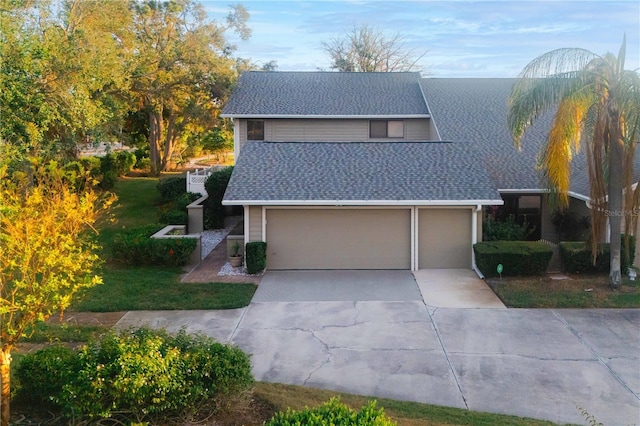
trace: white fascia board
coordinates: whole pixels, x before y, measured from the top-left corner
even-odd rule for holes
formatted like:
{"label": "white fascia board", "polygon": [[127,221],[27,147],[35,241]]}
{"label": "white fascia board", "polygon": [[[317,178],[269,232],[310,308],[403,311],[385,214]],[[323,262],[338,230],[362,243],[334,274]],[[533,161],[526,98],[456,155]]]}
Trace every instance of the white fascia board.
{"label": "white fascia board", "polygon": [[[534,194],[541,193],[539,194],[549,193],[549,190],[545,189],[498,189],[499,193],[514,194]],[[571,197],[585,202],[590,201],[590,197],[570,190],[567,194]]]}
{"label": "white fascia board", "polygon": [[397,115],[301,115],[279,114],[221,114],[220,117],[225,118],[238,118],[255,119],[286,118],[309,119],[400,119],[423,118],[430,118],[431,114],[419,114]]}
{"label": "white fascia board", "polygon": [[226,200],[222,201],[222,205],[252,205],[275,206],[466,206],[489,205],[504,205],[503,199],[497,199],[495,200]]}

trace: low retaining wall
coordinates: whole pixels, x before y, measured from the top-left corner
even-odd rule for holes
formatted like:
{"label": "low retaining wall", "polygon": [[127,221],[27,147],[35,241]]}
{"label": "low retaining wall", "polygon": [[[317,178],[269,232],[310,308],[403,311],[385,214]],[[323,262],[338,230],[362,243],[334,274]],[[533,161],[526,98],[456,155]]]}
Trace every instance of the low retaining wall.
{"label": "low retaining wall", "polygon": [[187,206],[188,216],[188,228],[189,234],[198,234],[204,231],[204,207],[203,205],[204,201],[208,199],[208,195],[204,195]]}
{"label": "low retaining wall", "polygon": [[168,225],[163,228],[151,236],[151,238],[162,239],[192,238],[197,240],[196,248],[194,250],[191,254],[189,262],[190,265],[198,265],[201,261],[202,252],[201,235],[199,234],[186,234],[187,227],[184,225]]}

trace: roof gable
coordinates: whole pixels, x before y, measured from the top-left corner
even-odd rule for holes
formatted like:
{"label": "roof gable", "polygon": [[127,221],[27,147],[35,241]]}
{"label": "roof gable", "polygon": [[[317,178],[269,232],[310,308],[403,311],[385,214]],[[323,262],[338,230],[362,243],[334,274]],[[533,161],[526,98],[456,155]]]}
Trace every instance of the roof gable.
{"label": "roof gable", "polygon": [[422,91],[419,73],[404,72],[394,73],[294,72],[267,72],[251,71],[243,74],[239,79],[237,85],[222,112],[223,117],[342,117],[356,116],[365,117],[403,117],[418,116],[427,117],[429,113]]}

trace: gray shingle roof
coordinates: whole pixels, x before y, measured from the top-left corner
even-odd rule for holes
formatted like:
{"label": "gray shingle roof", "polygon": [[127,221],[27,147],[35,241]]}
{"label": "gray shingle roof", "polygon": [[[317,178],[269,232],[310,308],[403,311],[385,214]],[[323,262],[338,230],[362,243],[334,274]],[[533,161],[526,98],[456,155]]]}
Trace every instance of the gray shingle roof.
{"label": "gray shingle roof", "polygon": [[304,116],[411,116],[429,114],[420,85],[420,73],[349,73],[327,72],[246,72],[240,78],[237,85],[222,112],[223,117]]}
{"label": "gray shingle roof", "polygon": [[499,194],[471,145],[467,143],[425,142],[357,142],[333,143],[250,142],[243,147],[224,197],[225,202],[324,201],[412,201],[416,200],[433,201],[501,200]]}
{"label": "gray shingle roof", "polygon": [[[423,80],[423,89],[436,126],[442,139],[472,141],[476,149],[481,155],[492,179],[499,189],[524,190],[539,190],[545,187],[537,170],[538,156],[547,139],[548,131],[551,125],[551,114],[540,117],[526,133],[522,141],[522,151],[517,151],[507,125],[507,101],[515,79],[499,78],[430,78]],[[571,191],[585,196],[589,195],[588,182],[583,155],[574,156]]]}

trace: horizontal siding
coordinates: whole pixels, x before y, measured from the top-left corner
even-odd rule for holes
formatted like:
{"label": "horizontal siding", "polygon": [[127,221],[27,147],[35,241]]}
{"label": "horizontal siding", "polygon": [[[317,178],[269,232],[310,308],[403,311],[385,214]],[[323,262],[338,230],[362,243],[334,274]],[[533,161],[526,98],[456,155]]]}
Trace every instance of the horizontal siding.
{"label": "horizontal siding", "polygon": [[[265,140],[277,142],[356,142],[379,141],[389,141],[395,139],[369,139],[369,119],[364,119],[265,119]],[[405,124],[405,137],[397,140],[435,140],[436,138],[429,119],[406,119]],[[246,141],[246,119],[240,119],[238,127],[240,134],[238,138],[241,145]]]}
{"label": "horizontal siding", "polygon": [[431,125],[430,120],[426,119],[413,119],[411,120],[405,120],[405,139],[409,141],[432,140],[436,140],[435,133],[430,131]]}
{"label": "horizontal siding", "polygon": [[249,226],[248,235],[249,241],[262,241],[262,206],[249,206]]}
{"label": "horizontal siding", "polygon": [[271,140],[281,142],[332,142],[355,141],[365,141],[368,136],[368,121],[364,120],[358,120],[298,119],[280,119],[278,120],[269,120],[274,129]]}

